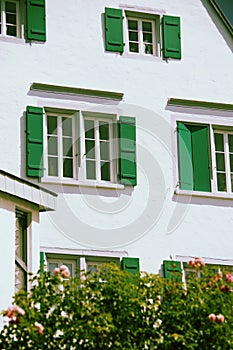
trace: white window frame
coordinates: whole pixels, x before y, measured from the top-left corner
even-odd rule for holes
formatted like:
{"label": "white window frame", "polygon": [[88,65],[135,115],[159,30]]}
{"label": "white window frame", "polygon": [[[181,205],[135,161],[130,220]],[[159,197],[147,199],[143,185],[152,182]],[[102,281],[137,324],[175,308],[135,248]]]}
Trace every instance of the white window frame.
{"label": "white window frame", "polygon": [[[46,258],[46,263],[48,272],[49,270],[49,263],[53,263],[58,265],[59,269],[61,267],[59,266],[71,264],[72,266],[71,277],[75,277],[76,274],[79,268],[79,263],[78,258],[74,256],[64,255],[59,255],[53,254],[55,255],[48,255]],[[51,273],[53,272],[52,270]]]}
{"label": "white window frame", "polygon": [[[76,127],[76,119],[75,115],[70,116],[69,114],[55,113],[46,113],[44,127],[44,155],[45,173],[45,177],[50,179],[54,179],[55,181],[59,180],[62,181],[68,179],[68,181],[71,180],[76,179],[77,176],[76,171],[77,167],[76,146],[76,137],[75,133]],[[63,137],[62,132],[62,119],[63,117],[68,118],[72,118],[72,141],[73,163],[73,177],[64,177],[63,174],[63,154],[62,141]],[[48,135],[47,122],[47,118],[51,116],[57,118],[57,133],[56,135],[58,139],[58,176],[55,176],[49,175],[48,160],[49,155],[48,154],[48,143],[47,139]]]}
{"label": "white window frame", "polygon": [[[18,0],[12,0],[8,1],[4,0],[0,0],[1,10],[1,32],[0,37],[21,38],[20,25],[20,5]],[[6,16],[5,6],[6,2],[11,2],[16,4],[16,36],[7,35],[6,30],[7,29]]]}
{"label": "white window frame", "polygon": [[[114,157],[114,153],[116,156],[116,148],[114,142],[114,121],[112,117],[101,115],[85,113],[81,113],[82,117],[80,119],[80,131],[81,137],[80,139],[81,143],[80,147],[81,155],[80,164],[83,169],[82,173],[83,177],[82,180],[89,182],[94,182],[106,184],[111,183],[116,183],[117,180],[116,175],[116,167]],[[96,146],[95,148],[96,170],[96,180],[87,179],[86,168],[86,160],[85,137],[85,120],[90,120],[94,121],[95,135]],[[100,145],[99,130],[98,126],[100,121],[107,122],[109,123],[109,135],[110,157],[110,181],[102,180],[101,179],[100,156]]]}

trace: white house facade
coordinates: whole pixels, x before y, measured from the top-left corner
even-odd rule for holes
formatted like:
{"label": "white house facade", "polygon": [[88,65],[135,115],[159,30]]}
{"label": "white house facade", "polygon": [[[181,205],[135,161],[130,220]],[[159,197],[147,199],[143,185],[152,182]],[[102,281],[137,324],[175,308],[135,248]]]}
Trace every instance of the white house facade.
{"label": "white house facade", "polygon": [[[13,292],[16,254],[13,248],[15,244],[14,219],[20,217],[20,200],[25,211],[30,212],[33,236],[28,269],[34,272],[39,268],[39,251],[42,264],[50,270],[62,263],[67,264],[73,275],[76,270],[93,269],[102,262],[114,261],[130,271],[165,272],[171,268],[180,270],[191,257],[200,256],[208,263],[233,266],[233,224],[233,81],[232,77],[233,21],[230,0],[149,0],[117,1],[101,0],[97,2],[76,0],[66,2],[59,0],[1,0],[0,53],[1,101],[0,105],[1,145],[0,161],[2,173],[38,193],[29,199],[18,193],[9,193],[1,187],[1,201],[5,202],[1,217],[3,261],[7,261],[10,271],[8,287],[4,284],[1,288],[5,296],[0,307],[6,307]],[[43,193],[47,196],[44,202],[38,202]],[[167,261],[171,259],[176,262],[171,267]],[[46,211],[39,215],[41,208]]]}

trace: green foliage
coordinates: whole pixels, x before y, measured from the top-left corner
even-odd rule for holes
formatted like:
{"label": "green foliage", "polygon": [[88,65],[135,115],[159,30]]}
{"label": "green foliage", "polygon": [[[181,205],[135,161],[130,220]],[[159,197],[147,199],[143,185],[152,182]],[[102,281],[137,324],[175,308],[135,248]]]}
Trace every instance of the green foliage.
{"label": "green foliage", "polygon": [[46,272],[37,275],[32,278],[32,286],[29,292],[20,292],[14,296],[14,306],[2,313],[9,318],[9,323],[5,325],[0,334],[0,349],[5,350],[54,349],[58,350],[65,349],[108,349],[139,350],[144,349],[155,350],[198,349],[202,350],[213,349],[225,350],[233,349],[233,315],[232,311],[233,301],[233,277],[226,272],[222,275],[210,276],[208,270],[202,266],[198,267],[202,272],[202,278],[198,277],[194,272],[188,280],[186,285],[151,274],[132,275],[119,269],[115,264],[102,265],[96,273],[81,273],[81,277],[66,278],[60,273],[53,274]]}

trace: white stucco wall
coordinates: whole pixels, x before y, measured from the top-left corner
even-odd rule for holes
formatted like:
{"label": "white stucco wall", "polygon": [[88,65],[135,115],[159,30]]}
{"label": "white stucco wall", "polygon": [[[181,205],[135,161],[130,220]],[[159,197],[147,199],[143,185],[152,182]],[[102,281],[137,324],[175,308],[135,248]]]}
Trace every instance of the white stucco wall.
{"label": "white stucco wall", "polygon": [[[138,184],[133,191],[87,188],[83,187],[43,185],[59,193],[57,211],[42,214],[40,224],[34,227],[35,236],[40,238],[41,246],[68,249],[104,249],[127,251],[129,256],[140,256],[142,270],[157,272],[163,259],[168,259],[177,255],[193,255],[232,259],[231,247],[233,242],[232,227],[232,200],[173,196],[177,181],[176,154],[176,137],[174,120],[186,114],[172,111],[166,108],[168,98],[174,97],[195,100],[232,103],[233,80],[231,72],[232,62],[232,41],[211,8],[204,6],[205,1],[193,0],[170,0],[166,1],[140,0],[128,1],[126,5],[151,9],[156,8],[160,12],[181,17],[182,59],[177,61],[165,61],[159,58],[132,58],[128,55],[104,52],[104,38],[103,15],[105,7],[119,7],[120,3],[116,1],[100,0],[93,5],[93,1],[69,0],[69,6],[60,0],[48,0],[47,5],[47,42],[43,44],[33,43],[0,41],[0,73],[2,85],[0,100],[1,149],[6,149],[0,155],[0,163],[2,168],[19,176],[25,176],[25,110],[27,105],[38,106],[49,106],[79,110],[80,102],[75,100],[43,98],[30,93],[30,85],[34,82],[99,90],[123,92],[125,97],[120,104],[109,107],[119,115],[131,115],[137,117]],[[212,116],[201,116],[207,123]],[[233,123],[233,114],[226,117]],[[88,105],[94,110],[98,107]]]}

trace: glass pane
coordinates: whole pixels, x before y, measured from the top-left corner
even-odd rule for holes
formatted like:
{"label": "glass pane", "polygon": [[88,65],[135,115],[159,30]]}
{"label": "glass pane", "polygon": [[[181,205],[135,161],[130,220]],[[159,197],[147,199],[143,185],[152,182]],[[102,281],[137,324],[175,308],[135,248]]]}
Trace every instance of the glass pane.
{"label": "glass pane", "polygon": [[20,215],[16,214],[16,219],[15,238],[15,253],[17,257],[18,257],[26,263],[27,259],[27,234],[26,230],[27,226],[27,215]]}
{"label": "glass pane", "polygon": [[138,40],[138,32],[129,32],[129,39],[130,41],[134,41],[137,42]]}
{"label": "glass pane", "polygon": [[66,156],[73,157],[72,141],[72,138],[63,138],[63,156]]}
{"label": "glass pane", "polygon": [[230,154],[230,171],[233,172],[233,154]]}
{"label": "glass pane", "polygon": [[131,43],[133,42],[129,43],[129,48],[130,52],[139,52],[138,44],[136,43]]}
{"label": "glass pane", "polygon": [[5,5],[5,9],[7,13],[8,12],[16,13],[16,3],[14,2],[9,2],[7,1]]}
{"label": "glass pane", "polygon": [[99,130],[100,136],[100,140],[109,140],[109,123],[107,123],[100,121],[99,124]]}
{"label": "glass pane", "polygon": [[58,263],[50,263],[49,261],[48,266],[48,270],[52,273],[54,269],[58,267]]}
{"label": "glass pane", "polygon": [[96,169],[95,161],[86,161],[86,175],[87,179],[91,179],[95,180],[96,178],[96,173],[95,169]]}
{"label": "glass pane", "polygon": [[90,140],[86,140],[85,142],[86,148],[86,158],[91,159],[95,159],[95,141],[93,140],[94,141]]}
{"label": "glass pane", "polygon": [[16,263],[15,266],[15,293],[19,292],[21,290],[26,290],[27,282],[27,276],[25,271]]}
{"label": "glass pane", "polygon": [[95,139],[93,138],[95,138],[94,135],[94,121],[92,120],[85,120],[85,138]]}
{"label": "glass pane", "polygon": [[152,43],[152,34],[150,34],[146,33],[146,35],[144,32],[143,37],[143,41],[146,43]]}
{"label": "glass pane", "polygon": [[228,135],[229,150],[231,152],[233,152],[233,135]]}
{"label": "glass pane", "polygon": [[106,163],[101,162],[101,180],[110,181],[110,162],[106,162]]}
{"label": "glass pane", "polygon": [[58,153],[57,137],[55,136],[56,137],[52,136],[49,136],[48,139],[48,154],[51,155],[57,155]]}
{"label": "glass pane", "polygon": [[62,132],[63,136],[72,136],[72,120],[71,118],[67,118],[63,117],[62,120]]}
{"label": "glass pane", "polygon": [[216,151],[224,151],[223,135],[224,134],[216,134],[218,133],[214,134],[215,141],[215,145]]}
{"label": "glass pane", "polygon": [[231,172],[231,192],[233,192],[233,174]]}
{"label": "glass pane", "polygon": [[225,173],[217,173],[217,183],[218,191],[226,191],[226,177]]}
{"label": "glass pane", "polygon": [[109,152],[110,154],[109,149],[110,147],[109,142],[103,141],[101,141],[100,144],[100,159],[103,160],[109,160]]}
{"label": "glass pane", "polygon": [[216,153],[216,166],[218,171],[225,171],[225,164],[224,153]]}
{"label": "glass pane", "polygon": [[151,32],[152,32],[152,23],[150,22],[142,22],[143,33],[144,31]]}
{"label": "glass pane", "polygon": [[16,25],[16,15],[14,14],[6,14],[6,21],[8,24],[12,24]]}
{"label": "glass pane", "polygon": [[68,158],[64,158],[66,159],[63,159],[63,177],[67,177],[72,178],[73,176],[73,159]]}
{"label": "glass pane", "polygon": [[153,54],[153,46],[150,44],[145,44],[145,46],[144,53],[149,54]]}
{"label": "glass pane", "polygon": [[68,268],[70,272],[70,275],[73,276],[73,265],[69,263],[66,263],[65,261],[64,266],[65,264]]}
{"label": "glass pane", "polygon": [[48,116],[47,119],[47,133],[50,134],[55,134],[56,136],[57,132],[57,117],[53,116]]}
{"label": "glass pane", "polygon": [[58,158],[52,157],[48,157],[48,175],[51,176],[58,176]]}
{"label": "glass pane", "polygon": [[14,26],[7,26],[6,34],[9,36],[13,36],[16,37],[17,35],[16,27]]}
{"label": "glass pane", "polygon": [[128,29],[137,30],[138,30],[138,21],[134,20],[128,20]]}

